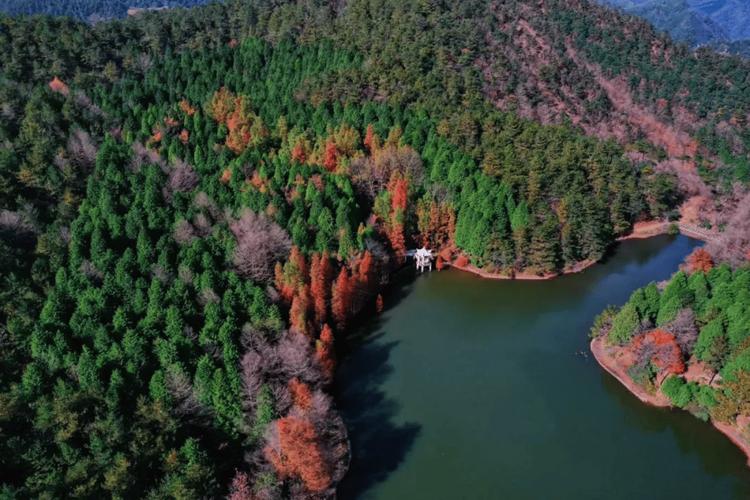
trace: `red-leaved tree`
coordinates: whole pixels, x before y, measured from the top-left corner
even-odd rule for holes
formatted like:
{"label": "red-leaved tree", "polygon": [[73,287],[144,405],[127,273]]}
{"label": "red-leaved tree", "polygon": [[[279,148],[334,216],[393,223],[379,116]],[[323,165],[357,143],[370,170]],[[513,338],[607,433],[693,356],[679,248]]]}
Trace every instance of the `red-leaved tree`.
{"label": "red-leaved tree", "polygon": [[69,88],[62,80],[55,76],[49,83],[49,88],[53,91],[67,96],[69,93]]}
{"label": "red-leaved tree", "polygon": [[371,286],[371,283],[373,279],[374,269],[374,259],[372,253],[366,250],[359,263],[358,270],[358,279],[361,285],[362,286],[367,289]]}
{"label": "red-leaved tree", "polygon": [[374,131],[374,128],[372,124],[368,124],[363,142],[363,143],[371,155],[377,147],[377,143],[378,139]]}
{"label": "red-leaved tree", "polygon": [[406,250],[404,231],[404,221],[406,213],[408,194],[408,181],[402,176],[398,174],[394,174],[391,178],[388,189],[391,195],[391,218],[388,236],[392,247],[398,259],[403,260],[405,256]]}
{"label": "red-leaved tree", "polygon": [[331,482],[331,476],[321,450],[320,439],[312,423],[305,419],[293,416],[288,416],[276,421],[275,430],[278,434],[278,443],[271,442],[265,449],[265,454],[267,458],[282,478],[293,477],[298,477],[310,492],[319,493],[327,489]]}
{"label": "red-leaved tree", "polygon": [[346,268],[342,267],[340,272],[333,287],[332,302],[331,306],[333,317],[339,330],[345,329],[346,322],[350,308],[352,295],[352,286],[350,277]]}
{"label": "red-leaved tree", "polygon": [[293,404],[299,408],[302,412],[306,412],[310,410],[313,396],[309,386],[295,377],[289,381],[289,389],[292,396]]}
{"label": "red-leaved tree", "polygon": [[704,272],[708,272],[713,268],[714,264],[713,259],[709,252],[702,248],[698,248],[689,255],[686,259],[689,273],[699,271]]}
{"label": "red-leaved tree", "polygon": [[327,318],[327,306],[330,288],[331,272],[331,266],[328,254],[325,251],[321,257],[317,254],[313,254],[310,268],[310,274],[311,292],[316,322],[319,324],[325,322]]}
{"label": "red-leaved tree", "polygon": [[326,377],[329,378],[333,376],[335,365],[335,354],[333,346],[334,342],[334,338],[332,330],[326,323],[322,329],[320,337],[316,343],[316,357],[321,366]]}
{"label": "red-leaved tree", "polygon": [[325,149],[323,167],[324,165],[325,169],[331,172],[335,171],[338,163],[338,152],[336,146],[336,144],[330,140],[326,142]]}
{"label": "red-leaved tree", "polygon": [[232,481],[228,498],[228,500],[251,500],[254,498],[252,486],[246,472],[237,471]]}
{"label": "red-leaved tree", "polygon": [[307,312],[310,308],[309,289],[308,285],[301,285],[296,291],[293,296],[290,309],[290,321],[292,329],[302,334],[309,335],[308,320]]}
{"label": "red-leaved tree", "polygon": [[293,160],[301,164],[305,163],[307,156],[304,145],[303,141],[298,141],[292,150],[292,160]]}
{"label": "red-leaved tree", "polygon": [[[646,353],[651,362],[655,366],[660,370],[665,370],[671,374],[682,374],[685,370],[685,365],[680,347],[674,334],[661,329],[656,329],[636,337],[633,341],[631,347],[636,353]],[[638,355],[639,358],[644,356]]]}

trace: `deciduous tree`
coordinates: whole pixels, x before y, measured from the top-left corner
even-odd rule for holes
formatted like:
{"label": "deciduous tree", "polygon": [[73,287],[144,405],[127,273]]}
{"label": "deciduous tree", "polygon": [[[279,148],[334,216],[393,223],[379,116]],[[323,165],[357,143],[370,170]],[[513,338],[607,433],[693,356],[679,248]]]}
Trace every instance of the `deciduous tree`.
{"label": "deciduous tree", "polygon": [[279,475],[283,477],[298,477],[310,492],[317,493],[325,491],[331,483],[331,477],[327,465],[321,452],[320,439],[312,423],[305,419],[293,416],[287,416],[277,421],[274,425],[276,434],[265,448],[266,457],[273,465]]}

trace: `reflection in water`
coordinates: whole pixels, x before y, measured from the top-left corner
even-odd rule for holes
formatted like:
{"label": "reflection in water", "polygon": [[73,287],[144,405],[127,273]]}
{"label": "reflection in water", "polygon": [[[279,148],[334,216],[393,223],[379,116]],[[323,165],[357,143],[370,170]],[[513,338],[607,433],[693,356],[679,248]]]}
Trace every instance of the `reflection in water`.
{"label": "reflection in water", "polygon": [[579,274],[544,282],[488,281],[452,270],[419,277],[385,297],[389,311],[367,323],[350,343],[337,375],[337,401],[348,424],[353,452],[352,468],[340,487],[340,498],[428,499],[479,498],[725,498],[750,496],[749,474],[740,451],[710,426],[685,413],[646,407],[580,352],[588,352],[587,333],[595,315],[608,304],[622,304],[633,290],[650,282],[666,279],[696,244],[688,238],[661,238],[623,243],[605,262]]}
{"label": "reflection in water", "polygon": [[[378,337],[372,337],[371,341],[364,345],[352,356],[357,363],[357,375],[352,384],[346,384],[338,396],[347,403],[346,421],[352,443],[352,461],[348,476],[356,480],[344,482],[340,490],[342,497],[355,498],[378,482],[385,480],[389,474],[397,469],[407,454],[419,432],[420,426],[414,423],[396,424],[393,420],[398,411],[399,402],[387,396],[380,386],[393,369],[388,363],[389,354],[398,342],[378,343]],[[346,380],[347,371],[344,367],[339,376],[341,380]]]}

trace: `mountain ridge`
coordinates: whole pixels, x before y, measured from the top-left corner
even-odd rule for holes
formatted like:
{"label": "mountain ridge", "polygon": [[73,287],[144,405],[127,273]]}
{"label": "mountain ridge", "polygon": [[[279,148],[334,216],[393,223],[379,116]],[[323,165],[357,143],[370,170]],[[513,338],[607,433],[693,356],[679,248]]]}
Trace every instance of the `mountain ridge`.
{"label": "mountain ridge", "polygon": [[68,16],[86,21],[95,22],[115,18],[120,18],[137,13],[141,10],[160,9],[181,7],[188,8],[204,4],[212,0],[109,0],[105,1],[99,0],[5,0],[0,6],[0,11],[10,15],[29,15],[42,14],[58,16]]}
{"label": "mountain ridge", "polygon": [[692,47],[711,46],[718,50],[747,55],[746,43],[750,38],[750,5],[739,0],[599,0],[604,4],[618,8],[630,14],[646,19],[659,29],[668,32],[675,40],[687,43]]}

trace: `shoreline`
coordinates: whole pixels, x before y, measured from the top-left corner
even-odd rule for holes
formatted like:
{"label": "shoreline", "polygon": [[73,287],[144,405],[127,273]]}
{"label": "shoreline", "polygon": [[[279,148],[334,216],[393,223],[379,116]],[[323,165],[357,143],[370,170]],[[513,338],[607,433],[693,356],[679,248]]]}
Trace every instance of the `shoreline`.
{"label": "shoreline", "polygon": [[[671,402],[659,391],[655,394],[651,394],[638,385],[628,376],[623,367],[607,350],[603,337],[599,336],[590,341],[590,349],[599,366],[612,376],[632,394],[643,403],[660,408],[673,408]],[[739,416],[735,424],[720,422],[710,419],[709,423],[717,430],[723,434],[746,455],[746,463],[750,468],[750,443],[744,437],[741,428],[750,424],[750,417]]]}
{"label": "shoreline", "polygon": [[[483,279],[498,280],[543,281],[553,279],[567,275],[579,273],[600,262],[588,259],[577,263],[559,272],[540,275],[526,272],[518,272],[511,275],[486,271],[470,264],[458,265],[454,262],[445,262],[445,266],[475,275]],[[672,223],[665,221],[644,221],[635,223],[632,232],[624,236],[619,237],[614,241],[619,242],[630,240],[646,239],[667,234]],[[708,236],[680,223],[675,223],[679,229],[679,233],[687,237],[707,241]]]}
{"label": "shoreline", "polygon": [[445,263],[446,267],[450,267],[455,269],[475,275],[483,279],[498,280],[540,281],[544,281],[554,279],[566,275],[579,273],[595,265],[599,261],[589,260],[584,260],[569,268],[557,273],[552,273],[540,275],[526,272],[518,272],[512,275],[503,274],[486,271],[469,264],[461,266],[454,263]]}
{"label": "shoreline", "polygon": [[600,336],[593,339],[590,344],[590,349],[595,359],[600,366],[617,380],[642,402],[657,407],[664,408],[668,408],[672,407],[671,402],[662,393],[651,394],[641,387],[636,384],[627,374],[624,367],[608,352],[603,337]]}
{"label": "shoreline", "polygon": [[[636,239],[646,239],[666,234],[668,233],[671,223],[664,221],[650,221],[638,222],[634,224],[633,229],[629,234],[619,237],[615,240],[619,242]],[[689,236],[681,231],[680,233]]]}

